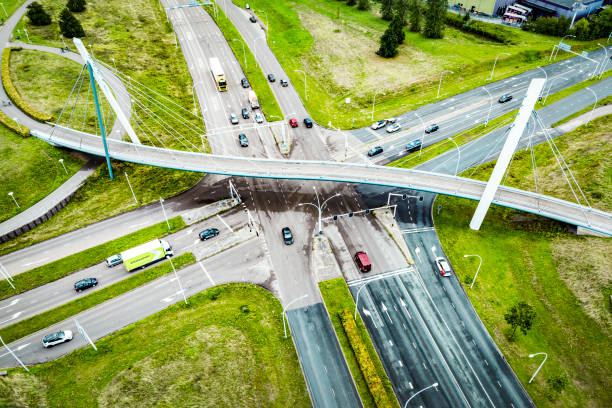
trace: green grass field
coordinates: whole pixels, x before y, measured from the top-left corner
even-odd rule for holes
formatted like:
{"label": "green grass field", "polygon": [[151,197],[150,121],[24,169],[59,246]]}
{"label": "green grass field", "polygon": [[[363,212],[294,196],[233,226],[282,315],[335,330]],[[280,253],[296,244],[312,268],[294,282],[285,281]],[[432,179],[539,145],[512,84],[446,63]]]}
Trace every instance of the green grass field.
{"label": "green grass field", "polygon": [[[83,165],[83,161],[61,149],[57,149],[32,137],[25,138],[11,131],[3,126],[0,126],[0,171],[3,181],[0,186],[0,222],[10,218],[39,201],[69,178]],[[8,193],[13,192],[18,204],[22,208],[18,208]],[[63,159],[67,172],[58,160]]]}
{"label": "green grass field", "polygon": [[[339,278],[325,281],[319,283],[320,290],[340,344],[348,364],[350,370],[365,408],[371,407],[375,408],[376,404],[369,390],[366,382],[360,369],[355,355],[350,345],[349,340],[344,330],[338,314],[343,308],[348,308],[354,311],[355,305],[353,299],[343,278]],[[395,406],[399,406],[392,387],[365,326],[358,314],[356,323],[362,337],[376,368],[376,372],[381,379],[389,399]]]}
{"label": "green grass field", "polygon": [[[611,260],[612,244],[610,239],[572,235],[561,223],[497,206],[491,207],[480,231],[470,231],[468,224],[477,203],[455,198],[439,196],[436,202],[444,208],[434,220],[442,245],[479,316],[537,405],[541,407],[606,407],[612,405],[612,381],[609,374],[612,369],[612,308],[609,303],[612,292]],[[611,211],[610,193],[612,188],[610,140],[612,133],[612,116],[599,118],[555,140],[593,207]],[[543,144],[535,148],[542,192],[568,199],[570,194],[547,145]],[[535,307],[537,315],[533,328],[526,335],[518,334],[515,341],[508,341],[509,328],[502,315],[518,301],[525,301]],[[533,184],[530,155],[521,152],[515,155],[506,185],[527,189]],[[527,383],[542,360],[526,356],[538,352],[548,352],[548,360],[532,384]],[[468,289],[477,267],[477,259],[463,258],[463,254],[479,254],[484,260],[473,290]],[[550,379],[566,376],[570,381],[564,392],[555,391],[549,383]],[[492,169],[492,163],[477,170],[473,177],[485,180]]]}
{"label": "green grass field", "polygon": [[0,10],[0,22],[3,22],[2,23],[10,17],[14,12],[16,10],[23,4],[25,0],[6,0],[2,2],[2,10]]}
{"label": "green grass field", "polygon": [[[375,55],[379,38],[389,24],[377,16],[377,6],[370,12],[363,12],[335,0],[279,0],[272,2],[264,0],[248,0],[252,10],[265,10],[259,16],[260,22],[269,19],[269,44],[301,96],[313,118],[322,125],[331,121],[334,126],[346,128],[369,125],[374,94],[377,93],[375,119],[391,116],[435,101],[440,73],[444,70],[451,70],[455,74],[445,74],[440,94],[447,97],[487,83],[496,56],[508,52],[511,56],[501,55],[495,69],[494,81],[546,64],[553,45],[559,39],[507,28],[512,31],[516,45],[498,44],[448,27],[443,41],[426,39],[419,34],[406,32],[406,43],[401,46],[398,57],[387,61]],[[597,47],[596,41],[586,43],[570,41],[573,50],[592,49]],[[304,75],[295,69],[307,72],[307,99],[304,93]],[[233,0],[243,8],[247,0]],[[352,98],[346,105],[346,97]]]}
{"label": "green grass field", "polygon": [[277,407],[310,407],[311,404],[296,353],[291,339],[284,339],[281,319],[282,309],[280,303],[268,292],[256,286],[225,285],[191,297],[187,307],[181,302],[125,328],[97,342],[98,352],[90,348],[78,350],[56,361],[32,367],[30,375],[18,369],[10,370],[9,376],[0,378],[0,400],[7,406],[34,406],[65,407],[68,401],[81,407]]}

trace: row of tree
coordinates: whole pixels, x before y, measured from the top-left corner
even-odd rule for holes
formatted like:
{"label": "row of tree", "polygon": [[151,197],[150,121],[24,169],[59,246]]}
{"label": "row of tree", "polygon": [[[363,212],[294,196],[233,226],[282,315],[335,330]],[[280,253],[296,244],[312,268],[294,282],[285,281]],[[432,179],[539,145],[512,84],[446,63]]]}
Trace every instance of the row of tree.
{"label": "row of tree", "polygon": [[[391,58],[397,55],[399,45],[403,43],[405,39],[404,27],[408,24],[408,29],[412,32],[422,32],[423,36],[427,38],[438,39],[443,38],[444,34],[446,11],[447,13],[447,0],[429,0],[424,8],[420,0],[381,0],[381,15],[384,20],[391,21],[387,29],[382,36],[380,40],[380,47],[377,54],[385,58]],[[423,29],[421,26],[424,18],[424,24]]]}
{"label": "row of tree", "polygon": [[594,14],[580,20],[570,29],[571,20],[563,16],[558,18],[552,17],[541,17],[534,20],[530,20],[522,26],[522,30],[530,31],[542,34],[562,37],[566,35],[575,35],[577,40],[590,40],[600,38],[605,38],[612,30],[612,9],[607,8],[596,14]]}
{"label": "row of tree", "polygon": [[[84,37],[85,33],[81,24],[71,12],[83,12],[86,8],[86,0],[68,0],[65,8],[60,12],[59,19],[59,26],[63,36],[67,38]],[[45,26],[51,24],[52,20],[51,17],[38,2],[34,2],[27,6],[27,15],[32,25],[37,26]]]}

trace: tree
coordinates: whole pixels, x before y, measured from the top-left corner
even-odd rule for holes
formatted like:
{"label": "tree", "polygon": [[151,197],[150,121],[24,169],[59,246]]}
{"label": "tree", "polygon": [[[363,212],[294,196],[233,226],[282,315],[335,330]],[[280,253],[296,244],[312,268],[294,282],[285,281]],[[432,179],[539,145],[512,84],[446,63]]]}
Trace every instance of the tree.
{"label": "tree", "polygon": [[590,30],[590,26],[589,22],[585,19],[581,19],[575,24],[574,29],[574,33],[576,37],[577,40],[585,41],[591,38],[590,35],[591,35]]}
{"label": "tree", "polygon": [[508,324],[512,327],[512,332],[510,336],[510,340],[514,338],[517,328],[519,328],[523,334],[527,334],[527,332],[531,327],[536,315],[535,309],[524,301],[521,301],[510,308],[508,312],[504,316],[504,318]]}
{"label": "tree", "polygon": [[398,44],[403,44],[403,43],[405,39],[405,34],[403,30],[404,25],[399,14],[395,14],[389,26],[389,28],[394,34],[397,40]]}
{"label": "tree", "polygon": [[412,32],[421,32],[421,12],[418,0],[411,0],[409,4],[409,10],[410,14],[409,23],[409,30]]}
{"label": "tree", "polygon": [[354,6],[356,4],[356,0],[347,0],[347,5],[350,6]]}
{"label": "tree", "polygon": [[370,0],[359,0],[358,3],[357,8],[360,10],[369,10],[371,7]]}
{"label": "tree", "polygon": [[447,0],[429,0],[428,3],[425,14],[425,24],[423,33],[426,38],[438,39],[443,38],[444,33],[445,21],[447,10]]}
{"label": "tree", "polygon": [[393,17],[393,6],[394,0],[382,0],[381,5],[381,11],[382,19],[387,21],[391,21]]}
{"label": "tree", "polygon": [[408,14],[409,10],[409,1],[411,0],[395,0],[394,8],[397,15],[398,14],[399,15],[401,20],[404,25],[406,24],[406,15]]}
{"label": "tree", "polygon": [[47,12],[43,8],[39,3],[34,2],[27,6],[27,15],[32,25],[37,26],[43,26],[51,24],[51,18]]}
{"label": "tree", "polygon": [[63,36],[67,38],[84,37],[85,33],[80,23],[72,13],[65,7],[60,14],[60,18],[59,25]]}
{"label": "tree", "polygon": [[85,11],[86,7],[86,0],[68,0],[66,6],[71,12],[80,12]]}
{"label": "tree", "polygon": [[397,55],[397,49],[399,44],[396,36],[392,29],[389,26],[381,37],[380,42],[380,48],[376,53],[380,56],[384,58],[391,58]]}

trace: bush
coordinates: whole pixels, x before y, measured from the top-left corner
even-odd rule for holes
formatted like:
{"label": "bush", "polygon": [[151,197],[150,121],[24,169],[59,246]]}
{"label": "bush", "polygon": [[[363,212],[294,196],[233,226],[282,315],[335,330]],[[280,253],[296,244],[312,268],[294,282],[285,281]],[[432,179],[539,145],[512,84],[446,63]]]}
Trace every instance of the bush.
{"label": "bush", "polygon": [[43,8],[39,3],[36,1],[27,6],[27,15],[32,25],[37,26],[45,26],[51,24],[51,17],[47,14]]}
{"label": "bush", "polygon": [[205,293],[205,296],[209,299],[214,301],[215,300],[220,296],[221,292],[222,291],[218,288],[210,288],[212,289],[208,289]]}
{"label": "bush", "polygon": [[359,365],[367,384],[371,394],[378,408],[389,407],[393,406],[378,374],[361,336],[359,332],[352,314],[347,307],[338,313],[340,319],[344,330],[348,338]]}
{"label": "bush", "polygon": [[[18,51],[22,48],[12,47],[14,48],[6,48],[2,54],[1,77],[6,93],[16,106],[29,116],[38,121],[43,122],[49,122],[53,120],[52,116],[38,111],[29,105],[23,100],[12,82],[10,74],[10,56],[12,51]],[[13,128],[3,121],[6,126],[12,129],[15,129]],[[26,135],[22,131],[16,130],[21,134]],[[29,129],[27,133],[29,135]]]}
{"label": "bush", "polygon": [[4,126],[18,134],[24,137],[26,137],[30,135],[29,129],[22,125],[20,125],[12,119],[7,116],[4,112],[0,111],[0,121]]}
{"label": "bush", "polygon": [[80,12],[85,11],[86,7],[86,1],[84,0],[68,0],[66,6],[71,12]]}
{"label": "bush", "polygon": [[493,41],[505,44],[515,44],[510,31],[504,27],[479,21],[468,19],[466,20],[461,16],[455,13],[447,12],[446,17],[446,24],[468,33],[477,35]]}
{"label": "bush", "polygon": [[563,391],[567,386],[569,384],[569,380],[566,374],[565,373],[562,373],[555,375],[547,379],[548,384],[552,390],[559,393]]}
{"label": "bush", "polygon": [[80,38],[85,36],[85,33],[80,23],[76,17],[72,14],[68,8],[64,8],[61,13],[60,16],[59,26],[63,36],[69,38],[73,38],[75,37]]}

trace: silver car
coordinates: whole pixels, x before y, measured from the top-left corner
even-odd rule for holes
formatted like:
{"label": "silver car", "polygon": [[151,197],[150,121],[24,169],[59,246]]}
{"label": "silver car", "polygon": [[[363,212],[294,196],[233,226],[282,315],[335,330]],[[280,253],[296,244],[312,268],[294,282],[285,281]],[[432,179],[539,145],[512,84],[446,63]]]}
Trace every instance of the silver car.
{"label": "silver car", "polygon": [[64,330],[66,331],[61,331],[50,334],[44,337],[42,341],[43,347],[47,348],[55,346],[55,345],[70,341],[73,337],[73,333],[69,330]]}
{"label": "silver car", "polygon": [[386,132],[388,133],[392,133],[397,131],[401,129],[401,128],[400,124],[396,123],[394,123],[386,127]]}
{"label": "silver car", "polygon": [[263,115],[260,113],[256,113],[255,117],[255,121],[258,123],[263,123]]}
{"label": "silver car", "polygon": [[234,123],[234,125],[239,123],[238,116],[237,118],[236,114],[232,113],[230,115],[230,120],[233,125]]}

